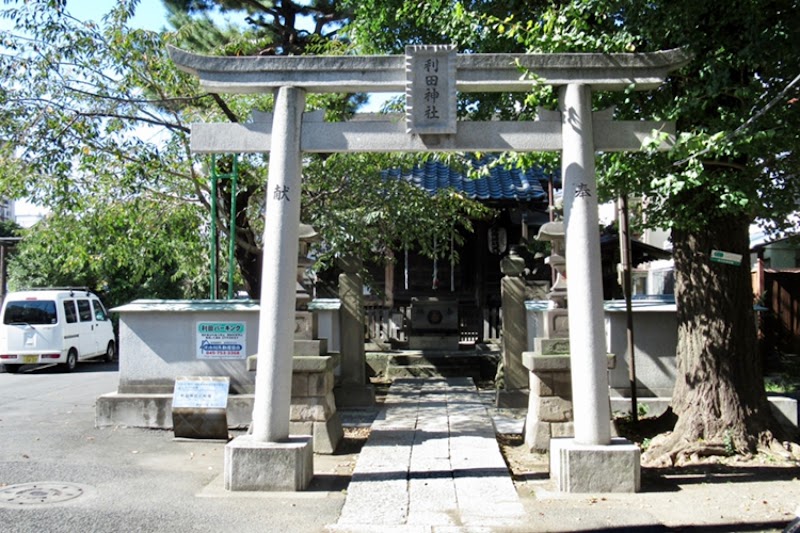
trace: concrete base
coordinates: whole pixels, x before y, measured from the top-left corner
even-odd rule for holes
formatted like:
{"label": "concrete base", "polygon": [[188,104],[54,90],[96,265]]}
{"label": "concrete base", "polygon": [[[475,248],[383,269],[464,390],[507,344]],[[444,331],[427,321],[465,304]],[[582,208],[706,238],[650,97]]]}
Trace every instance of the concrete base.
{"label": "concrete base", "polygon": [[612,492],[629,493],[639,492],[641,487],[640,452],[638,446],[623,438],[612,438],[610,445],[588,445],[576,443],[574,439],[551,439],[550,456],[550,477],[555,480],[559,491],[571,493],[608,493]]}
{"label": "concrete base", "polygon": [[338,411],[326,421],[290,421],[290,435],[306,435],[311,434],[313,438],[313,452],[319,454],[333,454],[344,435],[342,424]]}
{"label": "concrete base", "polygon": [[792,397],[776,396],[768,396],[772,413],[778,422],[789,432],[797,431],[798,427],[798,401]]}
{"label": "concrete base", "polygon": [[[169,430],[175,427],[171,408],[172,394],[130,394],[110,393],[98,397],[96,401],[96,410],[95,427],[119,426]],[[312,435],[314,439],[314,453],[325,454],[333,453],[343,437],[343,430],[338,410],[327,416],[322,416],[315,420],[290,420],[290,435]],[[227,413],[227,429],[247,429],[251,423],[254,395],[229,395],[228,400]],[[315,407],[313,406],[293,404],[293,408],[301,410]]]}
{"label": "concrete base", "polygon": [[497,408],[525,408],[528,406],[529,396],[529,391],[526,389],[498,389],[496,392],[496,399],[495,403]]}
{"label": "concrete base", "polygon": [[243,435],[226,444],[224,452],[224,485],[226,490],[233,491],[295,491],[304,490],[309,484],[313,476],[313,440],[311,436],[290,437],[288,441],[276,443],[255,441],[251,435]]}
{"label": "concrete base", "polygon": [[335,402],[338,408],[367,407],[371,407],[375,405],[375,391],[373,385],[367,385],[344,384],[335,386],[334,390]]}
{"label": "concrete base", "polygon": [[228,423],[225,409],[181,408],[173,408],[172,412],[173,430],[176,438],[199,439],[219,439],[227,441],[228,435]]}
{"label": "concrete base", "polygon": [[[96,399],[96,410],[95,427],[117,426],[134,427],[141,427],[153,429],[174,429],[172,413],[172,394],[131,394],[114,392],[102,395]],[[226,412],[228,429],[242,429],[247,428],[252,420],[252,413],[254,396],[250,394],[237,395],[233,394],[228,397],[228,402]]]}

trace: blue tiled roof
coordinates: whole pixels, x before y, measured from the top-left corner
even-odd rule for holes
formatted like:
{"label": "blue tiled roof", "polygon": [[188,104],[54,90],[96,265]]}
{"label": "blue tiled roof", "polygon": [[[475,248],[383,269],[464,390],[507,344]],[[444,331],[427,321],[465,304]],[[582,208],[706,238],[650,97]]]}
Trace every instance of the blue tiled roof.
{"label": "blue tiled roof", "polygon": [[[517,168],[508,169],[499,164],[490,168],[489,173],[478,178],[470,178],[439,161],[428,161],[415,167],[410,172],[399,169],[386,170],[381,173],[383,178],[402,179],[426,190],[431,194],[447,188],[460,192],[471,199],[488,200],[540,201],[546,199],[546,194],[541,184],[541,180],[547,181],[547,176],[539,169],[529,169],[524,171]],[[483,163],[475,161],[474,165],[479,168]]]}

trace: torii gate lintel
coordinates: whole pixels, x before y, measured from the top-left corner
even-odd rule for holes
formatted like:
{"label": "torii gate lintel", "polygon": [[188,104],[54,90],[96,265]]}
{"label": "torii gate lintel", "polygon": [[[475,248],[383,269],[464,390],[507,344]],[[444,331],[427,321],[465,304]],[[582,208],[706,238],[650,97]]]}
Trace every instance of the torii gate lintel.
{"label": "torii gate lintel", "polygon": [[[357,115],[347,122],[326,122],[315,112],[304,114],[300,145],[303,152],[314,153],[374,152],[521,152],[559,151],[563,147],[561,112],[541,110],[536,121],[458,121],[456,133],[447,135],[425,135],[407,134],[402,115]],[[191,130],[191,150],[196,153],[267,153],[272,145],[272,115],[264,113],[254,114],[252,123],[232,123],[194,124]],[[659,138],[659,149],[668,150],[675,142],[675,123],[662,121],[613,121],[608,111],[593,112],[595,150],[601,152],[635,151],[654,138]]]}

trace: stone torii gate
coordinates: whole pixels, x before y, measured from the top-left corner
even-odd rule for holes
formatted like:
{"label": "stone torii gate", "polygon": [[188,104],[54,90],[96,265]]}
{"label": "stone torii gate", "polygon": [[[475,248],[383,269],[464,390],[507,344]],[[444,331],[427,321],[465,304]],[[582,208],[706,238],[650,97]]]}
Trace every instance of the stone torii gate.
{"label": "stone torii gate", "polygon": [[[198,153],[270,153],[265,229],[257,374],[251,435],[240,436],[225,447],[225,487],[230,490],[303,490],[314,474],[310,437],[289,437],[295,283],[300,209],[301,152],[561,151],[564,188],[571,358],[575,438],[551,448],[552,471],[563,476],[571,463],[594,470],[594,476],[629,476],[638,491],[639,467],[637,447],[611,444],[608,392],[594,152],[639,150],[654,131],[669,133],[661,148],[667,148],[674,137],[674,123],[612,120],[612,111],[591,112],[593,91],[647,90],[659,87],[669,72],[685,64],[689,57],[681,50],[636,54],[458,54],[450,46],[411,46],[404,56],[215,57],[196,55],[171,47],[168,51],[178,67],[197,76],[204,90],[215,93],[275,93],[274,115],[257,113],[248,124],[194,124],[191,135],[191,149]],[[456,120],[456,92],[527,92],[536,83],[559,87],[559,111],[541,111],[533,122],[472,122]],[[305,93],[406,92],[406,120],[393,117],[325,123],[319,113],[304,113]],[[602,472],[604,465],[630,464],[631,473]],[[624,455],[623,461],[607,461],[609,456]],[[536,77],[520,76],[520,67]]]}

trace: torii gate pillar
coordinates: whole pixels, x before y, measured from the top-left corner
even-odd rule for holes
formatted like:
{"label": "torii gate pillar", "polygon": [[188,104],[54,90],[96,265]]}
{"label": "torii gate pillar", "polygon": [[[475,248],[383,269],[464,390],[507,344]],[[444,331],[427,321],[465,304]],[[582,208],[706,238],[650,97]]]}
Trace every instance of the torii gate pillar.
{"label": "torii gate pillar", "polygon": [[591,106],[591,87],[583,85],[569,85],[561,88],[562,126],[562,171],[566,242],[566,263],[568,267],[568,286],[571,368],[573,388],[573,409],[575,425],[575,440],[581,444],[594,445],[607,445],[610,441],[608,383],[603,308],[601,256],[598,226],[598,208]]}
{"label": "torii gate pillar", "polygon": [[597,192],[595,169],[595,153],[590,85],[570,84],[559,89],[562,120],[562,173],[565,217],[568,306],[573,410],[575,439],[552,439],[550,449],[550,474],[562,492],[638,492],[640,488],[640,451],[636,445],[623,439],[610,439],[610,412],[603,307]]}
{"label": "torii gate pillar", "polygon": [[280,87],[276,93],[265,217],[264,245],[259,323],[258,362],[251,433],[237,438],[225,447],[224,481],[226,489],[232,491],[301,490],[307,487],[313,476],[313,442],[310,436],[289,436],[291,390],[293,363],[292,355],[299,228],[300,221],[301,159],[300,137],[306,92],[295,87]]}

